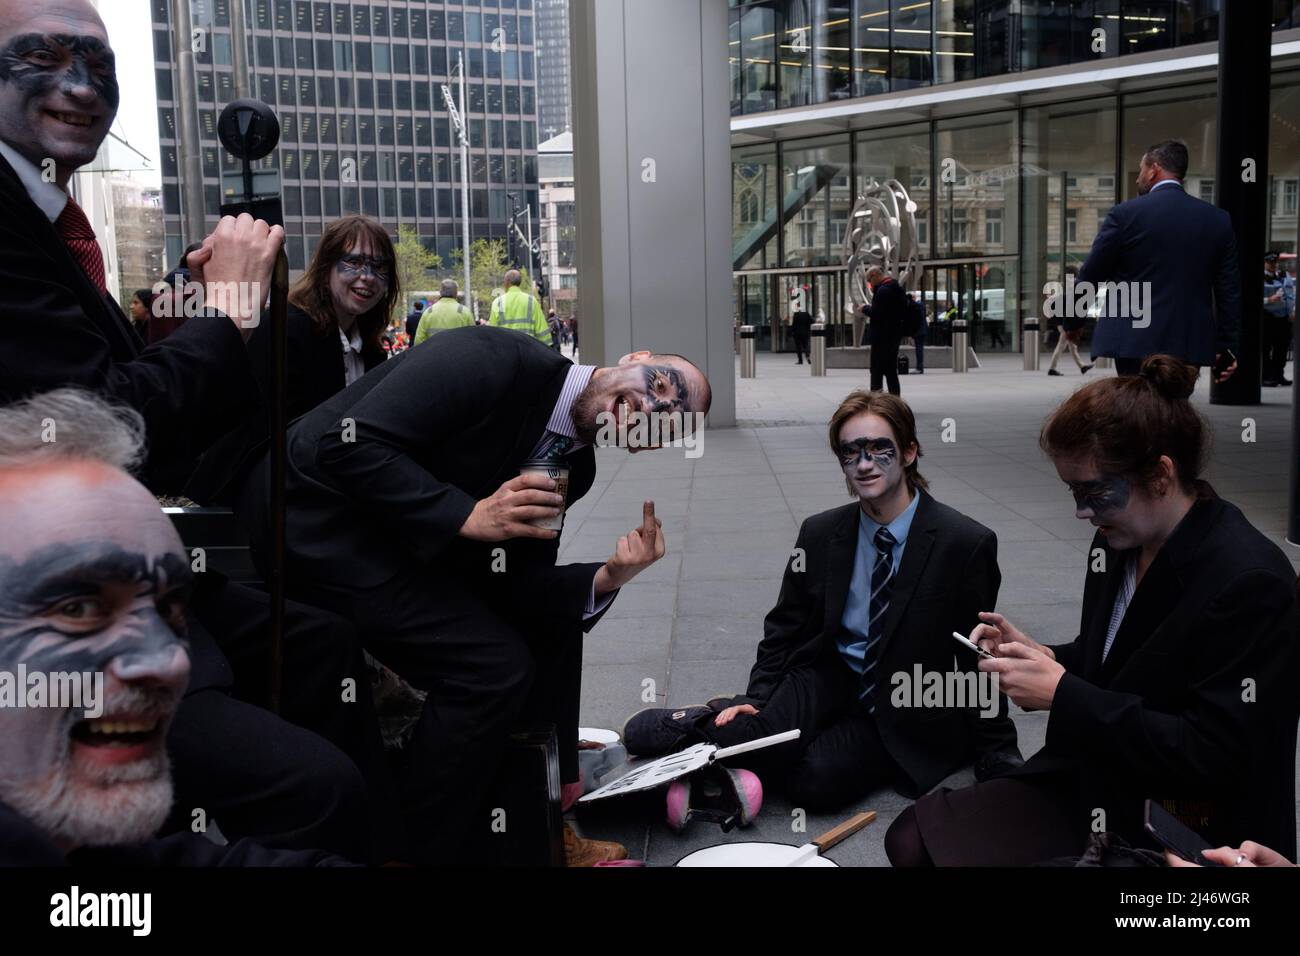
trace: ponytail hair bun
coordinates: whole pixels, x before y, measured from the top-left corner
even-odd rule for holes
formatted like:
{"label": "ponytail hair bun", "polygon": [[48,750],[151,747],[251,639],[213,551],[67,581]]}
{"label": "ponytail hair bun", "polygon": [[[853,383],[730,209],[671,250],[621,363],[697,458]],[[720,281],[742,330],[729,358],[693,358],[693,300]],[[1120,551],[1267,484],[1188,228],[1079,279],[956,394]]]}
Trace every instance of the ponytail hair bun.
{"label": "ponytail hair bun", "polygon": [[1159,354],[1150,356],[1143,361],[1139,373],[1139,377],[1152,385],[1161,396],[1170,401],[1185,401],[1191,398],[1199,373],[1199,369],[1169,355]]}

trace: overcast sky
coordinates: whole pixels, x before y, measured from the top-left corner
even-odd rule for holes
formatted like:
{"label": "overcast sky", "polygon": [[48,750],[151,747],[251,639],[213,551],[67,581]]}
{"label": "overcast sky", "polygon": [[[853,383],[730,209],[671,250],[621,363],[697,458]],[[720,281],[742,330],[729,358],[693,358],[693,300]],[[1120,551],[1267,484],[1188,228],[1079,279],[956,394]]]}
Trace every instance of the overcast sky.
{"label": "overcast sky", "polygon": [[121,89],[121,105],[112,131],[148,157],[147,163],[133,151],[110,139],[109,159],[114,169],[131,170],[130,176],[146,182],[160,183],[158,136],[151,19],[148,0],[97,0],[116,57],[118,81]]}

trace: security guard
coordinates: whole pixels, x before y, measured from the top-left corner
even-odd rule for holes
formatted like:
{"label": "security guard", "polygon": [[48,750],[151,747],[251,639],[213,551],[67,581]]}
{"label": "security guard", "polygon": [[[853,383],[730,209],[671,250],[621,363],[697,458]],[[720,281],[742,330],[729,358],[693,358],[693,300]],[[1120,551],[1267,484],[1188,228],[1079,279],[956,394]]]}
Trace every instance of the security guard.
{"label": "security guard", "polygon": [[468,309],[457,301],[458,287],[456,281],[448,279],[443,281],[440,288],[440,299],[422,313],[413,345],[418,345],[438,332],[475,324],[473,318]]}
{"label": "security guard", "polygon": [[519,270],[511,269],[503,277],[505,292],[494,301],[491,308],[491,324],[529,334],[548,346],[552,344],[551,331],[540,305],[535,298],[520,288],[522,276]]}

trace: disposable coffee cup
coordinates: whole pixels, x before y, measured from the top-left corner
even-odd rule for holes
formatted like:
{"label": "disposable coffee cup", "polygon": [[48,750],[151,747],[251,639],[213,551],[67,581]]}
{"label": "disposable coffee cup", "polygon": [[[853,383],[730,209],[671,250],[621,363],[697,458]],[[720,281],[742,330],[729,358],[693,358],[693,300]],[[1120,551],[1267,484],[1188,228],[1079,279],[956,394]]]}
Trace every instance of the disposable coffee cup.
{"label": "disposable coffee cup", "polygon": [[564,514],[564,509],[567,505],[567,497],[569,481],[569,467],[561,462],[546,460],[530,460],[521,465],[520,475],[534,474],[545,475],[556,482],[555,492],[564,499],[560,514],[547,518],[535,519],[529,523],[540,528],[557,531],[562,529]]}

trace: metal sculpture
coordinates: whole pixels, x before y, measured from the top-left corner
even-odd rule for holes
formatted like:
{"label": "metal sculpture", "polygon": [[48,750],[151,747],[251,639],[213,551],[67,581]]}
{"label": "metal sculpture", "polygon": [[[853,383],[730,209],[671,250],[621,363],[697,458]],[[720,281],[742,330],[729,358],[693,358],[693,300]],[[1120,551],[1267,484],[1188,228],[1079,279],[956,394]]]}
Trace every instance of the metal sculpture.
{"label": "metal sculpture", "polygon": [[919,274],[917,230],[915,218],[916,204],[899,181],[891,179],[881,183],[872,178],[862,191],[851,212],[845,236],[845,264],[848,271],[849,301],[846,305],[854,319],[854,347],[860,346],[865,320],[861,307],[870,303],[872,294],[866,279],[868,269],[877,265],[906,288]]}

